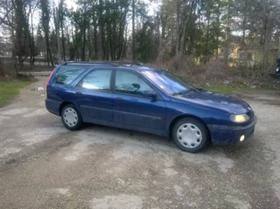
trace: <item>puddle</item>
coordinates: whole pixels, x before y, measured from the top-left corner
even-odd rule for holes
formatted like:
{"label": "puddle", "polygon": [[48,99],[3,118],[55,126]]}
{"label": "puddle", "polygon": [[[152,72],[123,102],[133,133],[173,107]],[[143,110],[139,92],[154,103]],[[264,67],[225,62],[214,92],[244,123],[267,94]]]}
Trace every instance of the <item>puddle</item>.
{"label": "puddle", "polygon": [[90,203],[92,209],[142,209],[143,207],[143,200],[139,196],[133,195],[124,194],[120,194],[120,195],[111,196],[107,196],[98,199],[94,198]]}
{"label": "puddle", "polygon": [[0,113],[2,114],[3,115],[11,116],[24,114],[32,111],[32,108],[16,108],[12,109],[6,110]]}
{"label": "puddle", "polygon": [[17,153],[21,151],[21,148],[14,147],[6,148],[8,147],[4,148],[5,149],[1,150],[0,157],[1,158],[5,157],[11,154]]}
{"label": "puddle", "polygon": [[190,162],[197,164],[202,164],[209,165],[213,162],[216,165],[220,172],[225,173],[226,173],[231,169],[234,167],[234,161],[225,155],[222,151],[222,149],[216,149],[218,150],[214,152],[202,153],[198,154],[200,155],[196,155],[185,153],[182,155],[184,159]]}
{"label": "puddle", "polygon": [[67,197],[71,196],[70,190],[67,188],[52,188],[54,189],[49,189],[48,192],[53,193],[58,195],[67,196]]}
{"label": "puddle", "polygon": [[175,191],[178,196],[183,196],[183,190],[184,192],[183,188],[177,185],[173,185],[175,186],[173,187]]}
{"label": "puddle", "polygon": [[232,203],[234,209],[250,209],[252,208],[249,203],[238,199],[239,198],[233,197],[235,196],[226,195],[225,200],[230,203]]}
{"label": "puddle", "polygon": [[47,110],[43,109],[38,109],[36,110],[31,112],[23,115],[24,118],[35,117],[37,117],[43,115],[48,114]]}
{"label": "puddle", "polygon": [[25,130],[21,135],[22,140],[24,144],[24,145],[29,146],[49,139],[59,134],[64,133],[67,131],[65,130],[60,128],[56,128],[52,127],[54,128],[37,128],[33,130]]}
{"label": "puddle", "polygon": [[75,161],[79,159],[85,152],[90,145],[94,144],[93,140],[90,140],[84,139],[82,140],[73,146],[73,148],[69,152],[64,158],[65,160],[70,161]]}
{"label": "puddle", "polygon": [[11,117],[0,115],[0,124],[2,124],[4,120],[6,120],[10,118]]}
{"label": "puddle", "polygon": [[144,154],[150,151],[146,148],[142,146],[144,145],[137,144],[133,144],[129,142],[121,146],[123,147],[118,147],[118,148],[114,150],[112,154],[114,159],[117,160],[124,158],[132,158],[138,155]]}

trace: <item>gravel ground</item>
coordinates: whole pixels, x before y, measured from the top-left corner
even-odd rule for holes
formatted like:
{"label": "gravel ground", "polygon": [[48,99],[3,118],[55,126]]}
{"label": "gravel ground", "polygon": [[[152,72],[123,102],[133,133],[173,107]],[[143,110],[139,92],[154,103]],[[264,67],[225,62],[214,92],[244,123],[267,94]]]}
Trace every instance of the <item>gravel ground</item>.
{"label": "gravel ground", "polygon": [[44,92],[41,87],[43,83],[42,77],[38,82],[33,84],[22,91],[21,95],[10,105],[0,109],[0,208],[7,209],[13,208],[72,209],[134,209],[149,208],[158,209],[173,208],[224,209],[280,209],[280,127],[279,123],[280,103],[280,97],[274,93],[266,92],[260,92],[244,97],[255,109],[258,118],[255,135],[252,140],[241,146],[233,147],[210,147],[202,153],[196,154],[185,153],[176,148],[172,142],[164,138],[146,134],[98,126],[89,125],[77,132],[69,132],[63,127],[59,118],[47,112],[44,107]]}

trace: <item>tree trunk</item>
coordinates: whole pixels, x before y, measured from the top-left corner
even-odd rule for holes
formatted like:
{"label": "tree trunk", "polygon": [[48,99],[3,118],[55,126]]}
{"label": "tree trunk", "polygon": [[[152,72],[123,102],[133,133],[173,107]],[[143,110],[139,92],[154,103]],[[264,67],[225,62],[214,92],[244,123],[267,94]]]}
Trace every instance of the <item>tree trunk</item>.
{"label": "tree trunk", "polygon": [[61,20],[61,27],[60,25],[61,29],[61,41],[62,45],[61,43],[62,47],[62,56],[64,62],[66,58],[65,47],[65,42],[64,27],[63,20]]}
{"label": "tree trunk", "polygon": [[94,55],[94,59],[98,59],[99,58],[98,49],[98,40],[97,31],[97,27],[96,20],[93,22],[95,22],[94,27],[94,36],[93,34],[94,40],[94,53],[95,51]]}
{"label": "tree trunk", "polygon": [[229,18],[230,10],[230,6],[228,3],[227,10],[227,17],[226,24],[225,39],[224,54],[224,61],[226,66],[228,66],[228,60],[230,49],[229,50],[230,44],[229,45],[230,37],[230,16]]}
{"label": "tree trunk", "polygon": [[181,23],[180,25],[181,21],[181,0],[176,0],[176,28],[176,56],[180,55],[180,51],[181,39]]}
{"label": "tree trunk", "polygon": [[82,37],[82,50],[81,57],[82,61],[85,61],[86,59],[86,28],[84,24],[83,28]]}
{"label": "tree trunk", "polygon": [[63,57],[61,55],[61,48],[60,33],[59,15],[59,11],[58,9],[54,9],[54,22],[56,34],[57,50],[57,57],[58,63],[61,63],[63,59]]}
{"label": "tree trunk", "polygon": [[15,44],[15,51],[17,56],[16,67],[16,76],[18,73],[18,71],[23,69],[23,64],[24,48],[23,44],[24,36],[24,32],[23,27],[24,23],[23,8],[23,2],[20,0],[16,0],[14,1],[15,5],[15,26],[16,32],[15,39],[16,37]]}
{"label": "tree trunk", "polygon": [[135,61],[136,59],[136,50],[135,35],[135,17],[136,19],[135,15],[136,17],[135,12],[135,5],[136,7],[135,1],[137,0],[132,0],[132,61]]}

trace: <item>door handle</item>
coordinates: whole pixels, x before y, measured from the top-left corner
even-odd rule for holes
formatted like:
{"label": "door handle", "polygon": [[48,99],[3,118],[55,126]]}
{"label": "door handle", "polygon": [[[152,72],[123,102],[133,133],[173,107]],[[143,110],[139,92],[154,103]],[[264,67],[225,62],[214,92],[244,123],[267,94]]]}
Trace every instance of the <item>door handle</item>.
{"label": "door handle", "polygon": [[75,94],[77,95],[81,95],[83,93],[79,91],[76,91]]}

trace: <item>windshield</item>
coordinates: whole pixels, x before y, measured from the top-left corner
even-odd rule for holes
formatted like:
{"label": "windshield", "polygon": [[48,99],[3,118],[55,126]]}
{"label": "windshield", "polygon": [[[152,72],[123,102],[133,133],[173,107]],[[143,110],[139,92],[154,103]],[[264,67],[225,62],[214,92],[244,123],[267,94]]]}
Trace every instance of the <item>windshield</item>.
{"label": "windshield", "polygon": [[194,89],[194,88],[178,77],[166,71],[160,70],[156,71],[146,71],[142,72],[144,75],[162,90],[166,93],[170,95],[175,95],[184,93]]}

